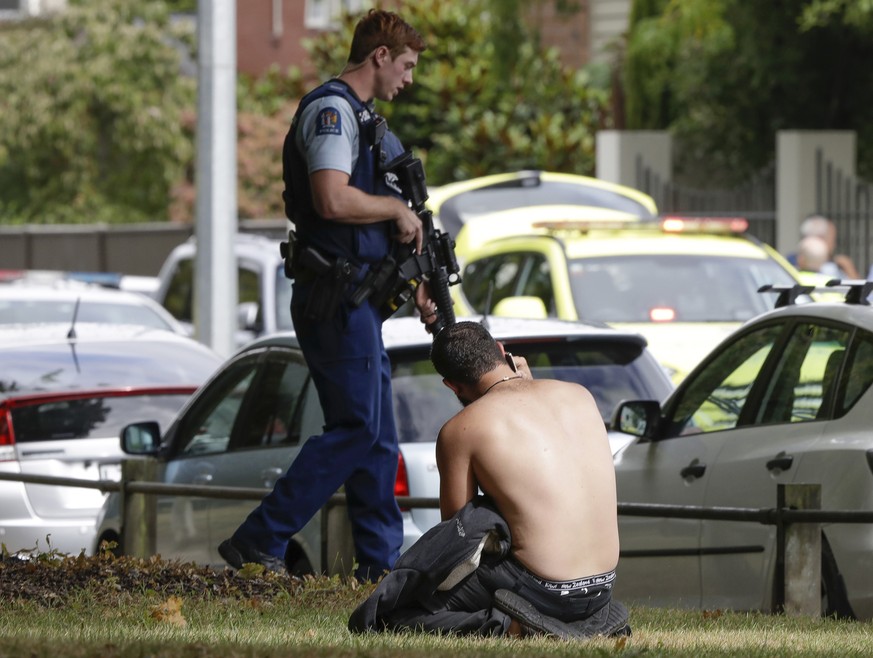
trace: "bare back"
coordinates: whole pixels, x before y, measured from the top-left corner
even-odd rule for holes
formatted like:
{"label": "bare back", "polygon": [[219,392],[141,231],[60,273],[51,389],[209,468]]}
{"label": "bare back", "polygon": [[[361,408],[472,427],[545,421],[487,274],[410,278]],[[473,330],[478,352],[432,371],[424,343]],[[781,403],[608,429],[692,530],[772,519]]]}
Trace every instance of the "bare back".
{"label": "bare back", "polygon": [[477,487],[492,498],[511,529],[513,555],[532,572],[546,579],[567,580],[608,572],[616,567],[619,549],[614,466],[602,418],[590,393],[583,387],[557,380],[521,380],[503,382],[460,412],[443,427],[436,448],[441,477],[441,508],[445,519],[475,495]]}

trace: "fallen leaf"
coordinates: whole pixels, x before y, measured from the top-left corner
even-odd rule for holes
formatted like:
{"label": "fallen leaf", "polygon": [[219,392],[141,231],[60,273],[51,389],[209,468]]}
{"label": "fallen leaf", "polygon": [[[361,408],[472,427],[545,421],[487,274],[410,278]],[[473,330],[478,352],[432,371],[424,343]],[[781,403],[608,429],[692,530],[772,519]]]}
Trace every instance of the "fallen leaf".
{"label": "fallen leaf", "polygon": [[158,621],[172,624],[178,626],[185,627],[188,623],[181,613],[182,600],[178,597],[172,596],[164,602],[154,607],[151,612],[151,616]]}

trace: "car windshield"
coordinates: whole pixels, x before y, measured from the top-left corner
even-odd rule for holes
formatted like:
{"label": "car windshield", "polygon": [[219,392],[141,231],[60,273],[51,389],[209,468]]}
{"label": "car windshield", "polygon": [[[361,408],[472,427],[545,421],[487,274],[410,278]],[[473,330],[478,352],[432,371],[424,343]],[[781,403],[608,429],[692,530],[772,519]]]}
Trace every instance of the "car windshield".
{"label": "car windshield", "polygon": [[276,292],[275,307],[276,311],[275,313],[277,328],[282,331],[288,331],[293,330],[293,326],[290,313],[290,305],[292,293],[291,283],[285,275],[284,270],[284,265],[279,265],[276,271],[276,281],[275,288]]}
{"label": "car windshield", "polygon": [[107,396],[51,400],[12,409],[12,426],[17,443],[95,438],[118,438],[121,428],[132,422],[145,419],[157,421],[163,429],[168,427],[175,415],[188,398],[189,394],[148,394],[141,395]]}
{"label": "car windshield", "polygon": [[120,324],[129,324],[165,330],[173,329],[165,320],[148,307],[129,304],[81,301],[76,310],[76,299],[66,300],[0,300],[0,324],[39,323],[55,323],[64,322],[72,324],[74,317],[77,322]]}
{"label": "car windshield", "polygon": [[570,262],[569,271],[573,297],[580,319],[610,322],[733,322],[744,321],[772,308],[773,297],[756,292],[764,284],[796,284],[789,273],[773,260],[689,255],[644,255],[577,259]]}
{"label": "car windshield", "polygon": [[[514,341],[506,338],[503,342],[509,352],[525,357],[535,378],[551,378],[580,384],[588,388],[594,397],[604,422],[608,423],[617,404],[624,399],[665,399],[671,390],[654,360],[644,358],[643,346],[637,342],[605,340],[566,341],[562,339],[551,341]],[[398,436],[401,443],[434,441],[443,424],[462,408],[452,391],[442,383],[442,379],[435,371],[426,354],[410,353],[391,354],[393,395]]]}
{"label": "car windshield", "polygon": [[444,229],[455,236],[467,221],[479,215],[508,209],[546,205],[567,205],[590,206],[620,211],[642,218],[652,219],[650,210],[635,200],[612,190],[584,184],[543,180],[533,173],[532,176],[513,180],[506,183],[467,191],[450,198],[440,208],[439,215]]}

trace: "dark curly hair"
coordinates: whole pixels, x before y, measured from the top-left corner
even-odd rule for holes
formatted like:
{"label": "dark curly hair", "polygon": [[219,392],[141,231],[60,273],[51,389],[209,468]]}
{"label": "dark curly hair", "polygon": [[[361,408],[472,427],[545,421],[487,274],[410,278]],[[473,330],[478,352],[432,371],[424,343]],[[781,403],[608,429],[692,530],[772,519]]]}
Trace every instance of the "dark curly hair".
{"label": "dark curly hair", "polygon": [[504,362],[503,355],[496,341],[485,327],[478,322],[462,321],[445,327],[435,336],[431,349],[430,358],[437,372],[447,380],[470,384],[477,382],[483,375],[493,370]]}

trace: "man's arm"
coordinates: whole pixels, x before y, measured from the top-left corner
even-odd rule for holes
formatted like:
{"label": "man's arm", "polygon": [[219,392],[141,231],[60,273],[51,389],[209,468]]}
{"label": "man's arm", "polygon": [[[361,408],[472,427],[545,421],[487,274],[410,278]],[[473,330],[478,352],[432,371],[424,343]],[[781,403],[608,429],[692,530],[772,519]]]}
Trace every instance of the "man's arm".
{"label": "man's arm", "polygon": [[423,236],[422,222],[414,212],[400,199],[392,196],[370,195],[355,187],[348,184],[349,176],[340,170],[324,169],[311,173],[310,180],[315,210],[323,218],[341,223],[358,224],[369,224],[387,220],[394,220],[396,229],[395,238],[402,243],[415,241],[417,250],[421,252]]}
{"label": "man's arm", "polygon": [[437,440],[436,449],[436,458],[440,479],[440,509],[442,521],[450,518],[477,494],[478,488],[473,471],[471,457],[463,443],[462,436],[456,434],[451,427],[451,419],[441,430]]}

